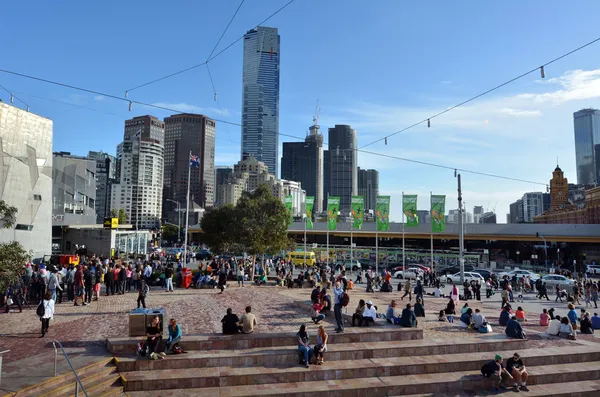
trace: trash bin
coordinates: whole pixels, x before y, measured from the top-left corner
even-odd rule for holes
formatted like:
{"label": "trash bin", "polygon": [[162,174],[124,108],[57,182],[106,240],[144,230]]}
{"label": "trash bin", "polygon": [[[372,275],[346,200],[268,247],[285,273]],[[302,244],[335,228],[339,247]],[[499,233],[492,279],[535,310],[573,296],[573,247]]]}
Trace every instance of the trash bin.
{"label": "trash bin", "polygon": [[149,310],[147,309],[139,308],[133,310],[129,315],[129,336],[132,337],[142,336],[146,335],[146,315]]}
{"label": "trash bin", "polygon": [[183,268],[181,274],[182,280],[181,284],[182,288],[189,288],[192,282],[192,272],[190,268]]}

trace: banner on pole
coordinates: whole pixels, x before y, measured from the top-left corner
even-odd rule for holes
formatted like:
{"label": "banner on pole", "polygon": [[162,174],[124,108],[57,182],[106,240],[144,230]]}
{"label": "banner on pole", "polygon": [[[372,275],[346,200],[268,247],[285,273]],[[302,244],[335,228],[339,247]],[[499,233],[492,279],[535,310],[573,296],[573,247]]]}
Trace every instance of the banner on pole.
{"label": "banner on pole", "polygon": [[328,226],[328,230],[332,231],[336,230],[338,213],[339,212],[340,198],[339,196],[329,196],[327,200],[327,212]]}
{"label": "banner on pole", "polygon": [[353,223],[352,228],[361,230],[364,220],[364,200],[363,196],[352,196],[351,203],[351,211],[353,219]]}
{"label": "banner on pole", "polygon": [[293,197],[290,195],[284,197],[284,204],[289,215],[289,225],[292,225],[293,221]]}
{"label": "banner on pole", "polygon": [[417,195],[403,195],[403,212],[406,217],[406,221],[405,226],[408,227],[417,227],[419,223],[417,212]]}
{"label": "banner on pole", "polygon": [[385,231],[389,230],[389,222],[390,196],[377,196],[376,203],[376,227],[377,231]]}
{"label": "banner on pole", "polygon": [[313,196],[306,196],[305,208],[307,227],[309,229],[313,229],[313,223],[312,218],[314,203],[315,197]]}
{"label": "banner on pole", "polygon": [[445,229],[445,195],[431,195],[431,214],[432,232],[443,232]]}

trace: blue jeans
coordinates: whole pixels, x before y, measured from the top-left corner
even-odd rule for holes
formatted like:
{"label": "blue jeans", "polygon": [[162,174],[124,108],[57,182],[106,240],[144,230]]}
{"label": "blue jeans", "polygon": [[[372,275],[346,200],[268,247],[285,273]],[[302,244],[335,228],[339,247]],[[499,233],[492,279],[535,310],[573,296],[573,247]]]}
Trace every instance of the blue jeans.
{"label": "blue jeans", "polygon": [[337,330],[340,332],[344,332],[344,322],[342,314],[342,305],[340,304],[335,304],[334,307],[334,312],[337,326]]}
{"label": "blue jeans", "polygon": [[244,276],[237,276],[238,287],[240,284],[240,282],[243,287],[244,285]]}
{"label": "blue jeans", "polygon": [[325,315],[324,314],[320,314],[316,317],[313,317],[312,320],[316,323],[320,322],[321,321],[325,318]]}
{"label": "blue jeans", "polygon": [[55,303],[57,299],[56,289],[51,289],[48,291],[52,293],[51,294],[52,298],[51,298]]}
{"label": "blue jeans", "polygon": [[303,354],[304,355],[305,363],[308,365],[311,354],[312,356],[313,351],[312,347],[309,346],[308,348],[299,344],[298,346],[299,352]]}
{"label": "blue jeans", "polygon": [[454,321],[454,317],[453,315],[449,315],[448,314],[447,319],[449,323],[453,323]]}

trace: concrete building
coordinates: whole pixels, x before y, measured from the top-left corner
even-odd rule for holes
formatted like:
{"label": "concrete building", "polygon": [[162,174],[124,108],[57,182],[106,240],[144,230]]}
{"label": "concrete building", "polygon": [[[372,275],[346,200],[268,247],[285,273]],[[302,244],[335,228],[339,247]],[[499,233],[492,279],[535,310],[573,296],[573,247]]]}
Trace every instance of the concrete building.
{"label": "concrete building", "polygon": [[596,171],[595,144],[600,144],[600,111],[595,109],[583,109],[574,113],[574,133],[576,156],[577,178],[577,183],[583,185],[599,183]]}
{"label": "concrete building", "polygon": [[105,217],[109,217],[111,214],[111,194],[112,184],[116,182],[117,178],[117,165],[115,156],[110,155],[102,151],[98,152],[94,151],[88,151],[88,158],[96,161],[96,203],[95,207],[96,211],[96,223],[101,224]]}
{"label": "concrete building", "polygon": [[[181,208],[185,208],[186,204],[188,171],[190,171],[190,203],[194,202],[203,208],[213,206],[215,199],[215,148],[216,126],[215,121],[202,115],[196,114],[179,114],[164,118],[165,132],[164,159],[163,217],[172,223],[176,224],[178,220],[177,205],[170,200],[178,202]],[[199,167],[190,169],[190,152],[199,157]]]}
{"label": "concrete building", "polygon": [[430,211],[426,210],[417,210],[417,214],[419,221],[420,225],[422,223],[431,223],[431,220]]}
{"label": "concrete building", "polygon": [[371,169],[366,170],[358,168],[358,194],[364,197],[365,208],[365,212],[371,210],[376,211],[376,199],[379,194],[379,174],[377,170]]}
{"label": "concrete building", "polygon": [[510,204],[509,209],[509,219],[508,223],[515,224],[524,222],[523,213],[523,201],[524,200],[520,199]]}
{"label": "concrete building", "polygon": [[314,125],[310,127],[310,134],[306,137],[304,142],[289,142],[283,143],[283,154],[281,162],[281,178],[287,180],[295,181],[299,182],[305,191],[307,196],[315,196],[314,210],[316,214],[322,212],[323,194],[323,148],[323,136],[319,132],[319,125]]}
{"label": "concrete building", "polygon": [[51,253],[52,247],[52,186],[53,164],[52,148],[53,128],[53,121],[4,103],[0,102],[0,154],[2,161],[0,168],[0,199],[17,208],[16,225],[10,229],[0,228],[0,238],[1,242],[19,241],[26,251],[31,251],[33,259],[38,260]]}
{"label": "concrete building", "polygon": [[[448,211],[448,215],[446,217],[446,222],[449,223],[458,223],[460,218],[459,211],[458,209],[452,209]],[[473,223],[473,215],[469,212],[464,210],[463,215],[463,223]]]}
{"label": "concrete building", "polygon": [[476,223],[480,223],[481,216],[484,213],[483,206],[474,206],[473,211],[473,222]]}
{"label": "concrete building", "polygon": [[158,229],[161,225],[164,163],[164,122],[153,116],[140,116],[125,121],[124,140],[117,150],[117,161],[120,166],[118,183],[113,184],[111,195],[112,207],[117,211],[123,208],[128,218],[128,222],[138,229]]}
{"label": "concrete building", "polygon": [[259,26],[255,29],[249,30],[244,36],[243,79],[242,84],[242,109],[241,148],[242,160],[245,153],[266,164],[270,173],[277,176],[278,172],[279,148],[278,138],[279,126],[280,41],[277,28]]}
{"label": "concrete building", "polygon": [[90,225],[96,224],[97,220],[95,207],[96,203],[96,161],[85,157],[73,156],[67,152],[58,152],[53,154],[53,165],[52,206],[53,226]]}
{"label": "concrete building", "polygon": [[350,125],[335,125],[335,128],[329,128],[328,145],[329,150],[324,150],[324,187],[323,208],[327,208],[327,196],[340,196],[340,212],[346,215],[350,212],[351,200],[351,195],[357,195],[358,191],[357,152],[357,139],[356,130],[352,129]]}
{"label": "concrete building", "polygon": [[493,212],[485,212],[485,213],[481,215],[479,224],[480,223],[485,224],[496,224],[497,222],[497,218],[495,213]]}
{"label": "concrete building", "polygon": [[541,192],[529,192],[524,194],[522,198],[523,208],[523,223],[533,223],[535,217],[541,215],[544,211],[544,194]]}
{"label": "concrete building", "polygon": [[215,168],[215,184],[214,182],[215,190],[215,199],[214,204],[218,206],[222,200],[219,195],[220,193],[218,186],[223,185],[229,178],[233,172],[233,168],[228,166],[220,166]]}

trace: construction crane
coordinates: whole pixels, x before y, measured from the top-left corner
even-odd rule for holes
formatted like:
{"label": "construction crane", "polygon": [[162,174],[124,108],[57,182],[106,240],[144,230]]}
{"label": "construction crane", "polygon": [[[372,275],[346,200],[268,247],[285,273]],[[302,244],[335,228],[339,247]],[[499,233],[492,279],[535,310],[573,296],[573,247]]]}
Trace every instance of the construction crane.
{"label": "construction crane", "polygon": [[319,106],[319,100],[317,99],[315,110],[313,117],[313,125],[309,127],[310,134],[313,135],[318,135],[320,126],[318,124],[319,117],[321,108]]}

